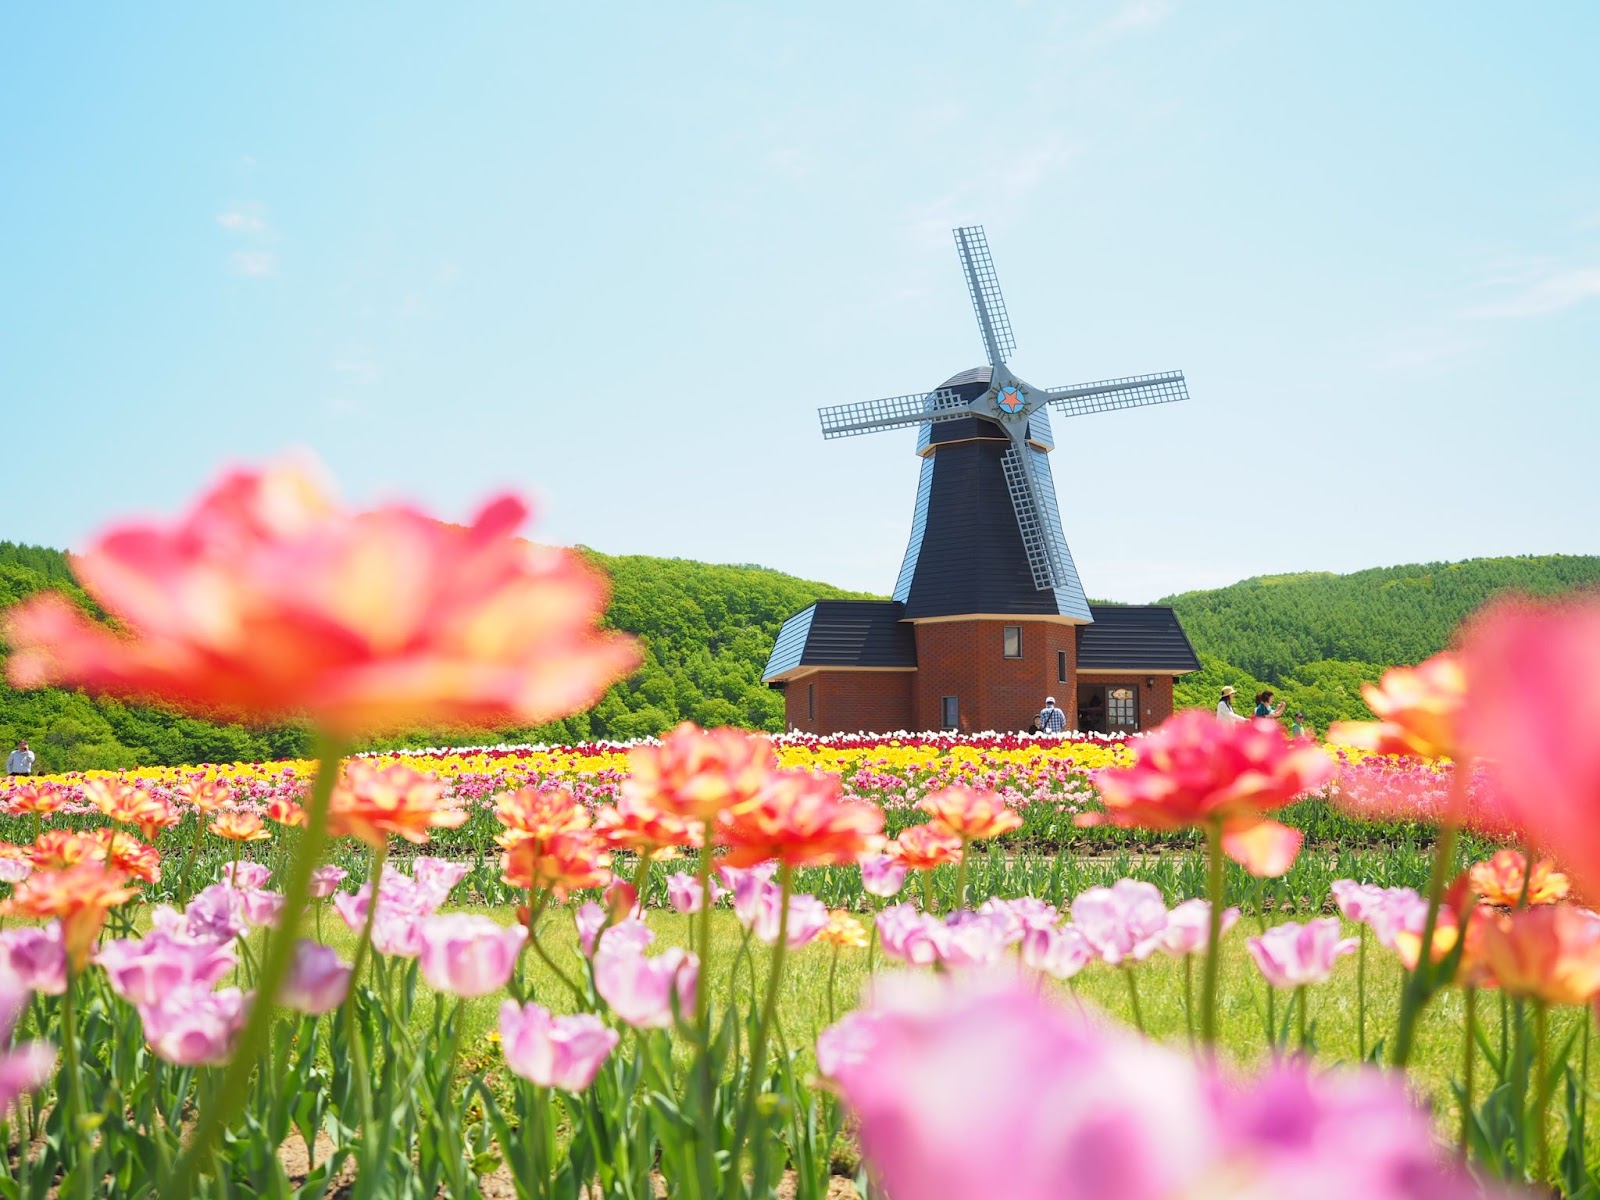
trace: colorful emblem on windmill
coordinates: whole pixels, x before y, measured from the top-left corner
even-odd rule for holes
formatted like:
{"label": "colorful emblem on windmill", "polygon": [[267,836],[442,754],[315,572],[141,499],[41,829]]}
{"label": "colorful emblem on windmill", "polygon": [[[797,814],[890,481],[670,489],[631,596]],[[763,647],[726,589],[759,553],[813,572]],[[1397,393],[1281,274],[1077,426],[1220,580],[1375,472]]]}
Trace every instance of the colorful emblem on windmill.
{"label": "colorful emblem on windmill", "polygon": [[1006,386],[999,389],[997,403],[1002,412],[1009,414],[1015,414],[1021,412],[1025,404],[1024,398],[1018,388],[1014,386]]}

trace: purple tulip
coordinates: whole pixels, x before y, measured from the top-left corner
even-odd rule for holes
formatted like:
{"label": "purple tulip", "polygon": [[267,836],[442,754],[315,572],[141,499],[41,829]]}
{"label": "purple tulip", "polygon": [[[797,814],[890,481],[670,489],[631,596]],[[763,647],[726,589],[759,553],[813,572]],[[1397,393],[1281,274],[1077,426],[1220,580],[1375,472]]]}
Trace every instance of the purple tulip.
{"label": "purple tulip", "polygon": [[[57,1052],[51,1044],[41,1041],[33,1041],[6,1049],[0,1049],[0,1112],[7,1111],[22,1094],[37,1090],[48,1080],[54,1067]],[[0,1048],[7,1045],[27,999],[26,992],[6,981],[0,984]]]}
{"label": "purple tulip", "polygon": [[285,898],[279,893],[259,889],[244,890],[240,889],[239,893],[245,918],[253,926],[277,926]]}
{"label": "purple tulip", "polygon": [[1355,950],[1359,944],[1356,938],[1340,939],[1341,927],[1337,918],[1327,917],[1301,924],[1290,922],[1273,927],[1258,937],[1248,939],[1247,948],[1265,978],[1275,987],[1290,988],[1328,981],[1337,958]]}
{"label": "purple tulip", "polygon": [[532,1002],[520,1007],[509,999],[501,1005],[499,1021],[502,1050],[510,1070],[540,1086],[579,1092],[590,1086],[603,1063],[621,1037],[594,1014],[553,1017],[549,1010]]}
{"label": "purple tulip", "polygon": [[[1161,948],[1170,955],[1183,956],[1197,952],[1206,946],[1209,938],[1210,903],[1204,899],[1193,899],[1176,905],[1168,915],[1167,925],[1161,936]],[[1229,907],[1223,911],[1220,928],[1224,934],[1238,921],[1240,910],[1236,907]]]}
{"label": "purple tulip", "polygon": [[311,874],[309,894],[312,899],[324,899],[333,895],[347,876],[347,872],[342,868],[330,865],[317,867]]}
{"label": "purple tulip", "polygon": [[523,925],[502,926],[487,917],[465,914],[431,916],[421,922],[420,968],[423,978],[435,989],[464,997],[485,995],[505,987],[515,968],[528,932]]}
{"label": "purple tulip", "polygon": [[237,966],[237,958],[230,943],[179,938],[163,931],[155,931],[138,940],[124,939],[108,942],[100,948],[95,960],[106,970],[112,989],[120,996],[137,1006],[161,1004],[166,996],[181,990],[209,990]]}
{"label": "purple tulip", "polygon": [[224,864],[221,871],[223,882],[229,886],[239,890],[254,890],[264,888],[271,876],[271,870],[263,864],[246,862]]}
{"label": "purple tulip", "polygon": [[1122,878],[1111,887],[1097,887],[1086,890],[1073,901],[1071,911],[1073,925],[1107,965],[1117,965],[1126,960],[1141,961],[1159,947],[1168,921],[1168,913],[1160,890],[1152,884]]}
{"label": "purple tulip", "polygon": [[876,1041],[876,1015],[867,1010],[856,1010],[847,1014],[834,1024],[822,1030],[818,1036],[815,1049],[818,1072],[824,1079],[834,1079],[841,1071],[858,1067],[868,1060]]}
{"label": "purple tulip", "polygon": [[30,862],[24,859],[7,857],[2,857],[0,861],[0,883],[10,884],[14,885],[22,882],[30,876],[33,868]]}
{"label": "purple tulip", "polygon": [[[685,872],[677,872],[667,878],[668,903],[675,912],[687,914],[698,912],[702,902],[702,890],[698,878]],[[713,878],[710,882],[712,904],[716,902],[726,890]]]}
{"label": "purple tulip", "polygon": [[930,965],[940,959],[946,927],[938,919],[922,913],[911,904],[903,903],[885,909],[876,916],[876,924],[886,957],[915,966]]}
{"label": "purple tulip", "polygon": [[907,868],[891,856],[875,854],[862,857],[860,864],[863,890],[876,897],[891,898],[903,891],[907,873]]}
{"label": "purple tulip", "polygon": [[990,898],[977,909],[980,914],[1002,918],[1005,923],[1007,943],[1012,944],[1020,941],[1027,930],[1037,928],[1053,928],[1061,921],[1061,915],[1058,909],[1042,899],[1030,896],[1011,899]]}
{"label": "purple tulip", "polygon": [[164,995],[158,1003],[138,1006],[146,1038],[155,1054],[164,1060],[181,1066],[214,1065],[226,1062],[231,1054],[234,1041],[245,1022],[247,998],[238,988],[229,988],[216,992],[197,987],[183,987]]}
{"label": "purple tulip", "polygon": [[1001,958],[1008,944],[1008,918],[1004,915],[993,913],[985,914],[962,910],[949,915],[944,924],[944,936],[938,940],[939,961],[947,968],[964,968],[989,966]]}
{"label": "purple tulip", "polygon": [[1331,890],[1342,914],[1349,920],[1366,924],[1371,928],[1379,944],[1388,949],[1394,949],[1396,935],[1404,930],[1420,934],[1426,917],[1427,901],[1413,889],[1402,887],[1384,888],[1340,879],[1331,885]]}
{"label": "purple tulip", "polygon": [[59,995],[65,992],[67,983],[67,965],[60,923],[54,921],[42,926],[22,926],[0,932],[0,962],[23,988],[45,994]]}
{"label": "purple tulip", "polygon": [[182,934],[192,939],[226,943],[248,932],[250,927],[240,895],[235,889],[218,883],[201,890],[191,901],[183,913]]}
{"label": "purple tulip", "polygon": [[593,901],[587,901],[575,911],[574,916],[581,951],[587,958],[595,955],[595,940],[599,937],[600,952],[604,954],[625,953],[641,953],[654,939],[654,934],[642,920],[635,916],[628,917],[609,927],[605,924],[608,917],[605,908]]}
{"label": "purple tulip", "polygon": [[[797,948],[810,942],[827,926],[830,916],[827,906],[814,896],[808,894],[790,895],[785,944],[790,948]],[[757,938],[767,945],[776,945],[782,909],[782,889],[775,884],[767,883],[756,903],[754,914],[749,927]]]}
{"label": "purple tulip", "polygon": [[639,954],[602,954],[595,963],[595,986],[618,1018],[634,1028],[668,1028],[674,1022],[674,1000],[678,1014],[692,1013],[694,1009],[699,963],[695,956],[679,948],[672,948],[652,959]]}
{"label": "purple tulip", "polygon": [[437,908],[444,903],[450,893],[471,870],[471,865],[423,855],[412,862],[412,877],[417,888],[430,904],[430,911]]}
{"label": "purple tulip", "polygon": [[1032,927],[1024,934],[1021,946],[1022,959],[1027,966],[1058,979],[1068,979],[1074,977],[1096,955],[1085,938],[1072,925],[1061,927]]}
{"label": "purple tulip", "polygon": [[295,956],[288,976],[279,995],[279,1004],[313,1016],[328,1012],[340,1005],[347,995],[353,968],[342,961],[332,948],[309,940],[300,940],[296,945]]}

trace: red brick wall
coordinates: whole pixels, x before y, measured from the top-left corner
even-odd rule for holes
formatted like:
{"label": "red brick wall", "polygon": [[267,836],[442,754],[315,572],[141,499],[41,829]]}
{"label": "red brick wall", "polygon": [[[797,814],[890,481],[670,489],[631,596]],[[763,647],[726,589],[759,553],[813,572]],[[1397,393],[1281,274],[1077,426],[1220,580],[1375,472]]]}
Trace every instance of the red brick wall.
{"label": "red brick wall", "polygon": [[[913,671],[830,671],[822,670],[789,682],[785,689],[785,727],[809,733],[856,732],[890,732],[922,728],[913,722],[912,699]],[[808,688],[814,688],[815,718],[809,716]]]}
{"label": "red brick wall", "polygon": [[[918,622],[915,626],[918,661],[914,699],[915,729],[939,729],[941,722],[941,697],[957,695],[962,728],[973,733],[984,730],[1019,731],[1028,729],[1047,696],[1053,695],[1068,712],[1076,691],[1076,627],[1067,624],[1018,618],[1009,619]],[[1004,627],[1017,624],[1022,630],[1022,657],[1009,659],[1004,656]],[[1058,681],[1057,651],[1067,654],[1067,682]]]}
{"label": "red brick wall", "polygon": [[[1084,685],[1125,686],[1131,685],[1137,688],[1140,730],[1149,731],[1170,717],[1173,711],[1173,677],[1169,675],[1106,675],[1094,674],[1079,676],[1078,683]],[[1075,723],[1076,711],[1076,687],[1072,707],[1068,707],[1069,725]],[[1154,680],[1153,686],[1146,683],[1150,679]]]}

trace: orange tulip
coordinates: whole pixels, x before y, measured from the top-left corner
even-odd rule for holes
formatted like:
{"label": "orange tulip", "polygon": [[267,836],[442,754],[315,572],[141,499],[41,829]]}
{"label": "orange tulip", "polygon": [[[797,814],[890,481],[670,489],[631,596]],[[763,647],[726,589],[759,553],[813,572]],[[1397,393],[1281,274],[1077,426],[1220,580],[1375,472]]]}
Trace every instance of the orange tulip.
{"label": "orange tulip", "polygon": [[514,843],[502,854],[502,872],[505,882],[513,887],[525,890],[551,889],[559,899],[569,890],[603,887],[611,880],[610,857],[603,842],[593,830],[582,829],[556,835],[544,840],[530,838]]}
{"label": "orange tulip", "polygon": [[58,870],[87,862],[102,862],[105,857],[105,844],[92,833],[86,834],[64,829],[49,829],[40,834],[28,851],[34,867],[39,870]]}
{"label": "orange tulip", "polygon": [[996,793],[955,786],[941,791],[929,793],[918,803],[917,808],[930,814],[934,821],[964,841],[986,840],[1019,828],[1023,825],[1022,817],[1006,806]]}
{"label": "orange tulip", "polygon": [[93,860],[104,862],[108,868],[147,883],[158,883],[161,878],[160,862],[162,856],[155,846],[146,844],[127,832],[108,828],[96,830],[85,836],[99,844],[100,852]]}
{"label": "orange tulip", "polygon": [[623,783],[624,795],[678,818],[706,823],[723,813],[734,815],[755,805],[770,775],[777,769],[770,742],[734,729],[702,730],[687,721],[666,734],[657,745],[642,744],[629,752],[629,779]]}
{"label": "orange tulip", "polygon": [[113,822],[137,827],[145,838],[152,839],[163,829],[179,823],[180,816],[169,802],[152,794],[140,787],[109,778],[100,777],[88,780],[83,786],[84,798],[95,805]]}
{"label": "orange tulip", "polygon": [[1328,742],[1388,753],[1424,758],[1463,757],[1459,727],[1467,694],[1466,674],[1458,656],[1445,651],[1414,667],[1396,667],[1385,672],[1379,685],[1363,684],[1362,693],[1377,722],[1333,722],[1328,732]]}
{"label": "orange tulip", "polygon": [[960,861],[962,854],[962,841],[936,822],[906,828],[886,847],[886,852],[907,868],[925,870]]}
{"label": "orange tulip", "polygon": [[528,785],[514,792],[501,793],[494,797],[494,816],[505,829],[494,839],[504,849],[521,842],[530,840],[542,843],[558,835],[586,829],[590,826],[590,815],[565,788],[543,790]]}
{"label": "orange tulip", "polygon": [[1552,904],[1567,898],[1571,885],[1565,875],[1555,870],[1553,862],[1547,859],[1535,861],[1530,878],[1525,872],[1527,857],[1524,852],[1508,849],[1498,850],[1488,861],[1475,863],[1469,870],[1471,886],[1480,898],[1488,904],[1514,908],[1524,903],[1524,889],[1526,885],[1526,906]]}
{"label": "orange tulip", "polygon": [[265,815],[274,822],[290,827],[304,826],[306,822],[306,815],[302,806],[293,800],[282,796],[274,795],[265,804]]}
{"label": "orange tulip", "polygon": [[235,810],[217,812],[209,828],[209,832],[224,839],[245,842],[268,840],[272,835],[265,827],[262,817],[258,813]]}
{"label": "orange tulip", "polygon": [[445,785],[435,776],[418,772],[400,763],[380,768],[359,759],[347,764],[343,777],[333,790],[329,810],[329,832],[331,836],[352,836],[377,850],[385,846],[390,836],[398,836],[416,845],[428,842],[431,828],[454,828],[466,821],[468,813],[445,802]]}
{"label": "orange tulip", "polygon": [[201,813],[210,813],[218,811],[231,803],[233,796],[231,788],[220,779],[188,779],[180,783],[176,789],[179,798]]}
{"label": "orange tulip", "polygon": [[819,940],[841,947],[865,948],[868,944],[868,935],[861,921],[846,911],[836,910],[830,913],[828,923],[817,936]]}
{"label": "orange tulip", "polygon": [[527,511],[510,495],[493,500],[465,527],[444,524],[410,508],[394,506],[359,515],[338,509],[304,471],[282,465],[227,475],[172,526],[128,525],[112,530],[72,564],[85,589],[130,632],[125,635],[91,619],[59,594],[38,594],[8,613],[3,631],[13,650],[7,667],[13,685],[28,688],[53,684],[170,703],[192,712],[275,718],[304,713],[326,730],[344,734],[411,723],[536,724],[582,709],[639,660],[633,640],[598,627],[608,591],[602,578],[571,551],[535,546],[512,535]]}
{"label": "orange tulip", "polygon": [[1554,1004],[1586,1004],[1600,993],[1600,915],[1563,904],[1517,910],[1498,915],[1484,926],[1483,953],[1497,983],[1510,995],[1531,998]]}
{"label": "orange tulip", "polygon": [[595,815],[595,827],[613,848],[625,850],[659,859],[672,857],[680,847],[698,846],[702,840],[699,830],[688,821],[653,807],[638,797],[624,794],[615,805],[600,809]]}
{"label": "orange tulip", "polygon": [[84,969],[109,910],[133,898],[136,892],[123,886],[126,877],[92,862],[62,869],[37,871],[16,887],[14,895],[0,907],[0,912],[40,920],[58,919],[61,923],[65,950],[69,961],[77,971]]}
{"label": "orange tulip", "polygon": [[772,859],[795,868],[854,863],[861,854],[878,848],[884,817],[879,806],[842,801],[839,776],[796,771],[775,773],[753,805],[724,817],[717,832],[728,851],[721,861],[730,867],[749,867]]}
{"label": "orange tulip", "polygon": [[13,791],[7,799],[7,810],[13,815],[48,815],[58,810],[66,802],[66,795],[62,790],[47,784],[24,784]]}

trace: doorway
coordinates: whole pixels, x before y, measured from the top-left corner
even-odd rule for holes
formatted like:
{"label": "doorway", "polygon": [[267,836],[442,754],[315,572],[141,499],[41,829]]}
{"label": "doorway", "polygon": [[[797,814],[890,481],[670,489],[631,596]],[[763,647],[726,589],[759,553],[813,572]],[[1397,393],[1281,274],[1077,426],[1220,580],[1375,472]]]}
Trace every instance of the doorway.
{"label": "doorway", "polygon": [[1080,684],[1078,691],[1078,729],[1085,733],[1130,733],[1139,731],[1138,689],[1136,685],[1111,684]]}

